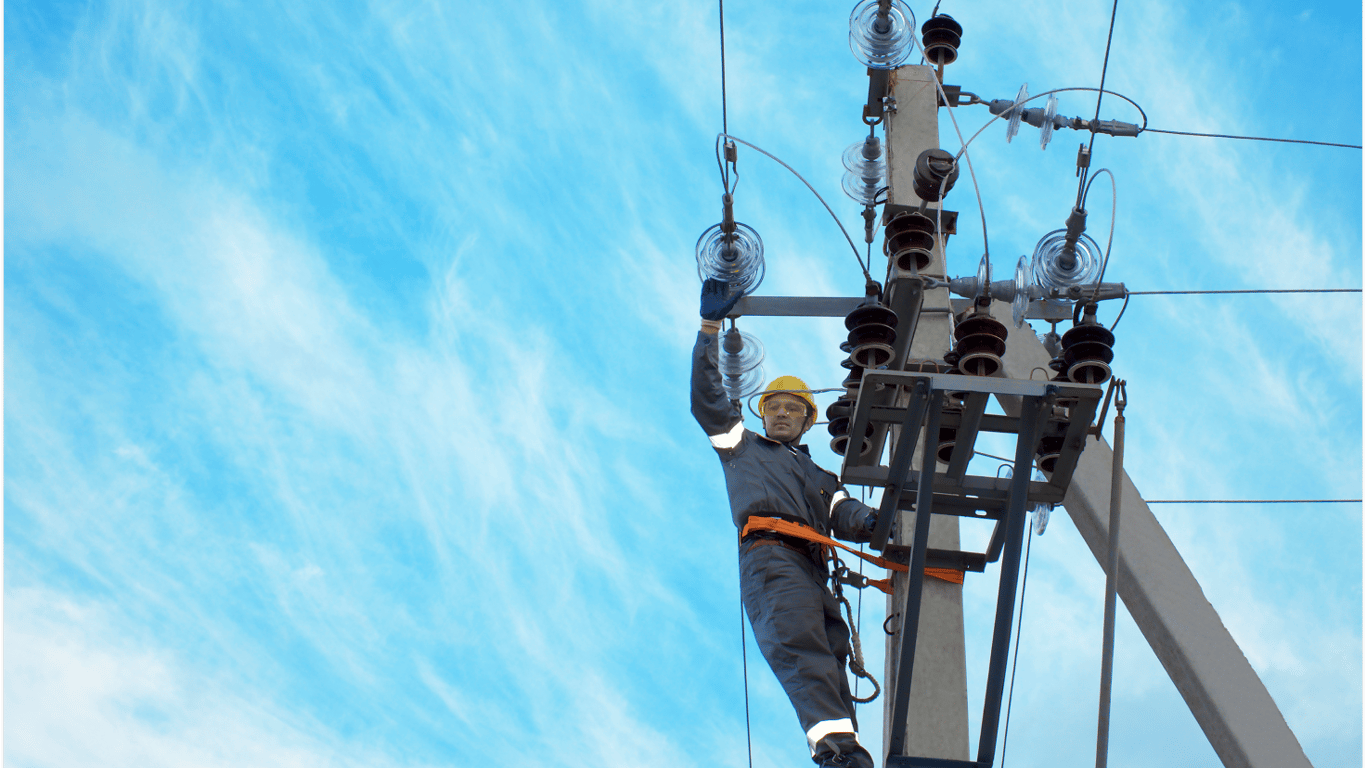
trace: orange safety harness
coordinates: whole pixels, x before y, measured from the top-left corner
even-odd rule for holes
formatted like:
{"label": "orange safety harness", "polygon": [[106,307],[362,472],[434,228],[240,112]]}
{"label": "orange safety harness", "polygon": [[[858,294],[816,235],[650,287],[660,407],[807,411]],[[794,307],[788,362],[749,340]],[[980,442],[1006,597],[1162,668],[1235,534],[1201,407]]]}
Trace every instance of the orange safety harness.
{"label": "orange safety harness", "polygon": [[[825,536],[806,526],[779,518],[750,516],[740,534],[741,541],[752,532],[761,531],[769,531],[782,535],[820,544],[824,547],[835,547],[845,550],[866,561],[880,567],[905,573],[910,571],[908,566],[856,550],[829,537]],[[956,569],[926,567],[924,571],[925,575],[960,585],[964,583],[964,572]],[[868,579],[867,583],[890,595],[893,591],[892,580],[888,578],[882,580]]]}

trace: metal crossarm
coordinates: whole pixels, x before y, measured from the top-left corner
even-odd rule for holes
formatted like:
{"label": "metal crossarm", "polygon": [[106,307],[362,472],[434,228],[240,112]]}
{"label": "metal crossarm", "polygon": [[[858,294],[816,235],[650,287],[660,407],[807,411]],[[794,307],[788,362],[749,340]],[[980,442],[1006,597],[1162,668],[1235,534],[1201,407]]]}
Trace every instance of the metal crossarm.
{"label": "metal crossarm", "polygon": [[[870,546],[909,566],[900,612],[902,619],[895,667],[889,673],[890,736],[885,766],[907,768],[991,768],[994,758],[1022,548],[1029,502],[1060,502],[1066,491],[1103,391],[1100,386],[932,373],[871,371],[864,373],[851,420],[851,435],[863,435],[869,424],[879,433],[900,425],[888,465],[880,465],[881,451],[848,452],[840,478],[844,483],[880,486],[883,491],[879,520]],[[926,564],[958,566],[976,571],[999,559],[1001,568],[977,759],[971,762],[907,755],[906,729]],[[928,550],[932,514],[985,517],[996,522],[986,553]],[[966,474],[979,436],[983,431],[1016,436],[1013,474],[1010,479]],[[1057,453],[1053,470],[1046,482],[1030,481],[1037,446],[1047,436]],[[888,543],[897,513],[904,508],[915,512],[914,532],[908,545]],[[955,428],[955,443],[942,472],[935,449],[941,426]],[[985,413],[990,396],[1014,399],[1021,404],[1014,417]],[[912,457],[925,434],[919,471],[911,471]]]}

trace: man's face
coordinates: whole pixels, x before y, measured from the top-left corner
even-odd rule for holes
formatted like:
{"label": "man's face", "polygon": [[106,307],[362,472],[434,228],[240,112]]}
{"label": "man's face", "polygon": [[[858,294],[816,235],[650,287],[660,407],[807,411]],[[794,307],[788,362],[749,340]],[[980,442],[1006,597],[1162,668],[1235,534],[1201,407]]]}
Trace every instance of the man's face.
{"label": "man's face", "polygon": [[795,395],[785,394],[770,395],[765,401],[763,407],[763,419],[766,436],[771,439],[783,442],[789,442],[798,438],[809,428],[808,405],[804,400]]}

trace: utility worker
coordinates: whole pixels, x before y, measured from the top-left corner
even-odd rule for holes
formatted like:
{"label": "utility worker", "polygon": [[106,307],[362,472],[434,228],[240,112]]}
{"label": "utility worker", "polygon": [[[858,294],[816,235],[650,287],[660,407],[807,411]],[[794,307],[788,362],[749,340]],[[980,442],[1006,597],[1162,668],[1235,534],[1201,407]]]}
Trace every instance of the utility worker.
{"label": "utility worker", "polygon": [[[702,325],[692,355],[691,410],[720,456],[735,525],[743,532],[751,518],[778,518],[851,541],[867,542],[876,524],[877,511],[848,496],[834,475],[814,464],[800,438],[815,423],[817,407],[807,385],[795,376],[781,376],[773,381],[759,399],[765,434],[760,436],[744,427],[741,402],[729,399],[709,348],[716,345],[721,322],[741,296],[722,281],[706,280],[701,299]],[[826,584],[830,577],[820,544],[768,531],[752,531],[739,540],[741,598],[761,651],[786,691],[805,732],[813,761],[824,767],[874,768],[871,755],[858,741],[854,703],[845,669],[850,650],[850,631],[839,612],[839,603]]]}

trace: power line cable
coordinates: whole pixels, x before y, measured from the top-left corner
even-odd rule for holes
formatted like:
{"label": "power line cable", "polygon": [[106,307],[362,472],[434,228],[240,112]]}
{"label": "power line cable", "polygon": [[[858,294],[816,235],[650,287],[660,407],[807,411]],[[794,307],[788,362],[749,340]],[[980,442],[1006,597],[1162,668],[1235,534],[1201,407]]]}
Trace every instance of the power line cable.
{"label": "power line cable", "polygon": [[[748,686],[748,672],[745,624],[745,613],[742,595],[739,601],[740,613],[740,636],[742,651],[742,669],[748,762],[749,768],[753,768],[752,735]],[[723,117],[723,135],[728,134],[724,32],[724,0],[718,0],[719,13],[721,82],[721,94]],[[722,161],[718,146],[718,162],[722,167],[723,185],[729,195],[732,191],[728,170]]]}
{"label": "power line cable", "polygon": [[1176,135],[1200,137],[1221,138],[1271,142],[1314,145],[1358,149],[1362,149],[1362,145],[1318,141],[1246,136],[1168,130],[1149,128],[1141,128],[1140,133],[1144,131]]}
{"label": "power line cable", "polygon": [[1124,316],[1124,310],[1128,309],[1128,298],[1133,297],[1177,297],[1177,295],[1209,295],[1232,294],[1358,294],[1362,292],[1361,288],[1238,288],[1238,290],[1216,291],[1124,291],[1124,305],[1119,307],[1119,313],[1115,317],[1115,323],[1111,323],[1111,332],[1118,325],[1120,318]]}
{"label": "power line cable", "polygon": [[1020,647],[1023,628],[1023,619],[1030,554],[1032,549],[1033,529],[1033,520],[1031,516],[1028,524],[1030,528],[1026,549],[1023,571],[1021,578],[1021,590],[1015,638],[1015,646],[1012,658],[1009,691],[1007,699],[1001,750],[1001,768],[1005,768],[1006,751],[1008,746],[1009,723],[1013,700],[1013,691],[1016,673],[1018,669],[1018,655]]}
{"label": "power line cable", "polygon": [[1362,288],[1345,288],[1333,289],[1247,289],[1225,290],[1177,290],[1155,291],[1126,291],[1127,295],[1131,296],[1140,295],[1206,295],[1229,294],[1284,294],[1307,293],[1362,293]]}
{"label": "power line cable", "polygon": [[1327,504],[1332,503],[1362,503],[1363,499],[1273,499],[1201,500],[1189,499],[1187,500],[1144,500],[1148,504],[1286,504],[1319,503]]}
{"label": "power line cable", "polygon": [[719,9],[720,49],[721,83],[721,95],[723,111],[723,133],[728,133],[726,87],[725,49],[724,42],[724,0],[718,0]]}
{"label": "power line cable", "polygon": [[[1104,93],[1104,87],[1108,66],[1108,60],[1110,53],[1117,10],[1118,0],[1114,0],[1112,7],[1112,12],[1103,64],[1095,115],[1092,125],[1099,125],[1100,112]],[[1087,184],[1086,174],[1082,173],[1079,185],[1077,208],[1083,207],[1084,189]],[[1097,132],[1093,129],[1087,151],[1087,158],[1091,157]]]}

